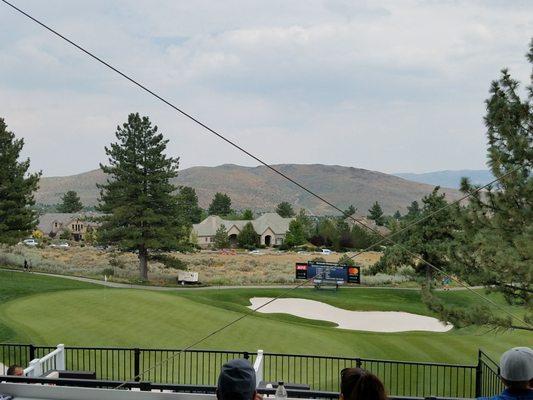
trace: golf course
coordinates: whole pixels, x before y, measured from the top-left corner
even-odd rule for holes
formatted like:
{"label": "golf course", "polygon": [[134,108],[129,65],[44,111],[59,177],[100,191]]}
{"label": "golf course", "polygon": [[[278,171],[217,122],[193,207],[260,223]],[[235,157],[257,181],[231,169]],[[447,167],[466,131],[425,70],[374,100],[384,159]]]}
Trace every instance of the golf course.
{"label": "golf course", "polygon": [[[56,277],[0,270],[0,342],[52,345],[63,343],[68,346],[114,346],[156,348],[182,348],[242,315],[249,312],[250,297],[275,297],[287,289],[208,289],[161,291],[130,289],[118,289]],[[509,347],[531,345],[531,333],[523,331],[494,331],[487,327],[454,328],[446,332],[413,332],[381,333],[340,329],[330,322],[306,319],[286,314],[253,313],[195,347],[202,349],[245,350],[253,352],[259,349],[272,352],[307,354],[317,354],[385,359],[459,363],[475,363],[478,347],[496,359]],[[346,310],[361,311],[400,311],[435,317],[421,301],[419,291],[402,289],[344,288],[338,291],[304,288],[288,292],[287,297],[315,300]],[[450,291],[438,293],[447,303],[467,306],[482,300],[468,291]],[[503,297],[491,293],[492,300],[504,305]],[[519,314],[519,307],[504,306]]]}

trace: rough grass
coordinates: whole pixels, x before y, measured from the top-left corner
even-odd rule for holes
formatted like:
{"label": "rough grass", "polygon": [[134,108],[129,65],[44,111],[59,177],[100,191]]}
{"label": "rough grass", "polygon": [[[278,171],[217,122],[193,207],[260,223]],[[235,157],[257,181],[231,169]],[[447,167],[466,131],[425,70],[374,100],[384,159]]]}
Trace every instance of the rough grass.
{"label": "rough grass", "polygon": [[[200,282],[211,285],[244,285],[289,284],[294,283],[294,266],[296,262],[306,261],[318,255],[311,253],[300,254],[288,252],[280,253],[261,249],[261,255],[252,255],[245,252],[229,255],[206,251],[188,254],[172,253],[172,256],[183,260],[191,271],[198,272]],[[102,279],[104,273],[109,274],[109,268],[113,269],[112,280],[118,281],[133,282],[138,280],[138,260],[136,254],[99,250],[91,246],[82,247],[74,245],[69,248],[56,248],[46,247],[42,249],[19,245],[11,248],[0,247],[0,265],[20,268],[26,258],[32,265],[34,270],[59,274],[74,275]],[[150,266],[149,278],[152,284],[165,285],[176,284],[177,270],[166,268],[161,263],[151,261]],[[382,275],[363,279],[364,283],[371,285],[401,284],[411,279],[404,274]],[[355,261],[364,266],[363,273],[365,269],[376,262],[382,255],[378,252],[367,252],[355,257]],[[337,261],[341,254],[323,256],[327,261]]]}

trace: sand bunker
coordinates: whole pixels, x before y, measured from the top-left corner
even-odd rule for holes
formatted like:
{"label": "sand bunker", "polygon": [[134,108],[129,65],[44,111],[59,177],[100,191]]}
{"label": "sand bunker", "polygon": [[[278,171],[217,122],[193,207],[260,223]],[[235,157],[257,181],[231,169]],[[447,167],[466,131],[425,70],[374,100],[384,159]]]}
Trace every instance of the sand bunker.
{"label": "sand bunker", "polygon": [[[404,312],[396,312],[390,311],[386,312],[376,311],[351,311],[335,307],[318,301],[295,298],[281,298],[257,311],[261,313],[284,313],[293,315],[304,318],[318,320],[329,321],[337,324],[338,328],[363,331],[384,332],[423,331],[442,332],[446,332],[452,329],[453,325],[446,325],[435,318]],[[256,297],[249,299],[252,304],[249,308],[256,308],[271,300],[273,298]]]}

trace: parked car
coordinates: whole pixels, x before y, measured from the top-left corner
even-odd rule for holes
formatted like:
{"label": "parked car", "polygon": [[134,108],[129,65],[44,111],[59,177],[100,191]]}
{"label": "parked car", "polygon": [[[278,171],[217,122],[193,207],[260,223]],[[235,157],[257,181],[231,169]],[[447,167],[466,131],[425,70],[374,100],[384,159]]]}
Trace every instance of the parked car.
{"label": "parked car", "polygon": [[33,247],[38,245],[39,244],[37,240],[33,238],[30,238],[23,240],[23,242],[22,242],[24,245]]}
{"label": "parked car", "polygon": [[322,249],[321,253],[324,255],[329,255],[333,253],[334,252],[328,249]]}
{"label": "parked car", "polygon": [[260,255],[264,254],[262,253],[258,250],[254,250],[250,251],[250,254],[255,255]]}

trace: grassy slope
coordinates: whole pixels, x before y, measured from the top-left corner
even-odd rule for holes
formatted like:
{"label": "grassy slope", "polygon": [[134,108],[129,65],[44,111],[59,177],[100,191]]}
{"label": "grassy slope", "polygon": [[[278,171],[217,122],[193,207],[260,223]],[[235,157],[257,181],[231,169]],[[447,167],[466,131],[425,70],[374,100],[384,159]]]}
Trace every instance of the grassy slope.
{"label": "grassy slope", "polygon": [[[16,273],[0,272],[0,300],[13,300],[0,306],[0,324],[4,323],[10,330],[0,331],[0,340],[53,344],[61,342],[72,345],[130,346],[180,348],[239,316],[252,296],[273,296],[279,294],[281,290],[255,289],[219,290],[170,293],[106,288],[91,289],[92,285],[59,279]],[[469,328],[441,334],[417,332],[386,334],[333,329],[330,324],[283,315],[258,314],[247,318],[198,346],[202,348],[237,349],[253,350],[260,348],[270,351],[298,353],[351,355],[364,357],[439,361],[444,362],[474,362],[477,349],[481,347],[496,357],[509,347],[527,344],[528,335],[522,332],[488,333],[482,328]],[[312,289],[302,289],[290,295],[321,300],[347,309],[374,310],[401,310],[425,314],[429,313],[420,302],[416,292],[404,290],[372,290],[366,289],[316,292]],[[472,295],[462,292],[449,292],[442,295],[460,305],[472,301]]]}
{"label": "grassy slope", "polygon": [[[50,277],[23,273],[6,271],[0,270],[0,314],[1,316],[5,303],[20,297],[66,290],[94,288],[100,288],[100,286],[71,280],[54,278]],[[0,342],[19,339],[20,335],[7,325],[4,322],[0,316]]]}

